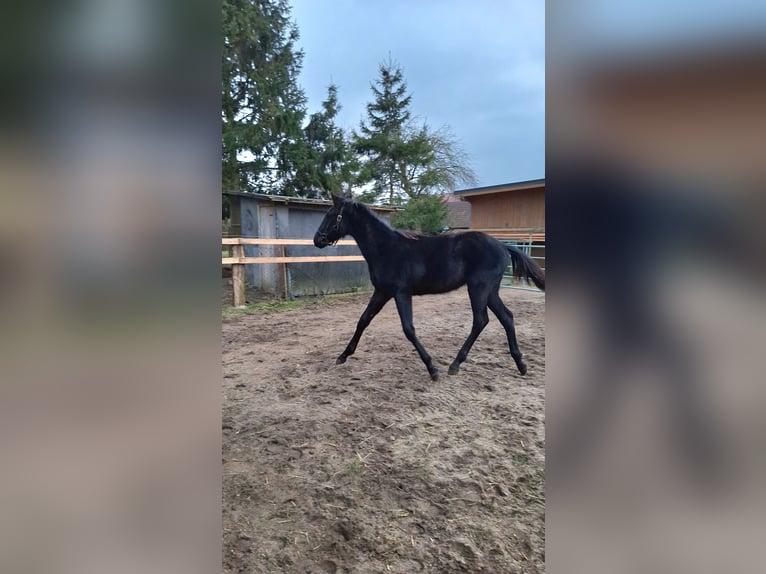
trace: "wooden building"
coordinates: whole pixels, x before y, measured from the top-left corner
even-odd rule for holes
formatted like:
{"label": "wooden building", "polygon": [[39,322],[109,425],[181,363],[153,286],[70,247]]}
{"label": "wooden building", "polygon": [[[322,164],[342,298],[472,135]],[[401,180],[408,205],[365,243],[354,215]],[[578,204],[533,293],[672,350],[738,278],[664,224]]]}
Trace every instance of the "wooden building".
{"label": "wooden building", "polygon": [[544,240],[545,226],[545,179],[532,180],[484,187],[465,189],[453,192],[455,196],[470,203],[470,229],[484,231],[496,236],[527,238],[531,235],[538,240]]}
{"label": "wooden building", "polygon": [[519,244],[525,246],[525,251],[533,257],[544,268],[545,262],[545,179],[531,180],[455,191],[454,196],[470,203],[470,229],[485,232],[503,241]]}

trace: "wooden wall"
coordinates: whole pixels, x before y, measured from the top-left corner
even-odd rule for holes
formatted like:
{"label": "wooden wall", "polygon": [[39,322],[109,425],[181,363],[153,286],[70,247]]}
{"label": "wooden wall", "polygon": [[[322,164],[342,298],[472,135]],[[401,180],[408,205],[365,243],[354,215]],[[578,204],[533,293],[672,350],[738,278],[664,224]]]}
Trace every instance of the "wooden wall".
{"label": "wooden wall", "polygon": [[471,201],[471,229],[493,229],[540,228],[545,229],[545,196],[543,187],[538,188],[518,190],[466,197],[465,200]]}

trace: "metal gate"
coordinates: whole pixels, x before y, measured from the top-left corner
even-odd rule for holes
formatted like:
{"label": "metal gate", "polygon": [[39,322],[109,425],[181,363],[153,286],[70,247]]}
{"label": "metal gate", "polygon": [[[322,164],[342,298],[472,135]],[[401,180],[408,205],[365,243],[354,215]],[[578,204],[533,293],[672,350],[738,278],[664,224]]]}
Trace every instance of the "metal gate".
{"label": "metal gate", "polygon": [[[545,241],[534,242],[530,239],[529,241],[513,240],[500,240],[504,244],[514,246],[523,252],[538,263],[543,270],[545,270]],[[509,264],[500,287],[519,290],[538,292],[543,292],[530,282],[528,283],[512,276],[512,269]]]}

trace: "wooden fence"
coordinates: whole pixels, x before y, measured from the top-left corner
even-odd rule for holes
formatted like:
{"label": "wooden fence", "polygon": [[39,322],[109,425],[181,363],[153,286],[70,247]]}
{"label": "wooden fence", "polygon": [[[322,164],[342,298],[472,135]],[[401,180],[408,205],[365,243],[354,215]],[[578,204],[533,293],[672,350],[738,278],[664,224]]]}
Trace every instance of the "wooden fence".
{"label": "wooden fence", "polygon": [[492,228],[484,229],[472,229],[469,231],[478,231],[483,232],[502,241],[505,240],[514,240],[528,243],[541,242],[545,242],[545,230],[537,228],[522,229]]}
{"label": "wooden fence", "polygon": [[[285,263],[300,263],[364,261],[364,257],[360,255],[336,256],[310,256],[292,257],[284,255],[284,246],[291,245],[314,245],[313,239],[280,239],[258,238],[222,238],[222,246],[230,246],[231,252],[231,257],[222,257],[222,265],[232,265],[233,306],[240,306],[245,304],[245,264],[280,264],[282,273],[287,274]],[[244,245],[257,245],[280,246],[282,255],[261,257],[245,257],[244,252]],[[356,245],[355,240],[340,240],[335,245]]]}
{"label": "wooden fence", "polygon": [[[281,269],[281,273],[285,275],[284,284],[287,285],[287,263],[345,262],[354,261],[364,261],[364,257],[360,255],[334,256],[305,256],[297,257],[285,256],[284,247],[290,245],[314,245],[313,239],[230,238],[225,236],[222,240],[222,246],[230,246],[230,257],[222,257],[222,265],[232,265],[233,306],[245,305],[245,264],[278,264]],[[536,247],[532,243],[545,241],[545,232],[536,230],[481,229],[475,231],[482,231],[502,241],[512,240],[526,242],[532,247]],[[272,256],[246,257],[244,253],[244,245],[263,245],[280,247],[281,255]],[[347,246],[356,245],[355,240],[339,240],[336,245]]]}

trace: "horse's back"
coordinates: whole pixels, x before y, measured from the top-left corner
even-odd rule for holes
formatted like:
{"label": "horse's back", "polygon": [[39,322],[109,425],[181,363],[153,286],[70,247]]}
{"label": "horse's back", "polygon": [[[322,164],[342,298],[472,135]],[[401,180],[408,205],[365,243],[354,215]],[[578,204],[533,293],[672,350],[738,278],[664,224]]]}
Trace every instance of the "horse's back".
{"label": "horse's back", "polygon": [[496,239],[482,232],[474,231],[468,231],[456,236],[460,245],[459,251],[460,255],[466,262],[468,272],[472,271],[476,272],[486,270],[488,271],[502,269],[504,271],[508,264],[508,254],[506,248]]}
{"label": "horse's back", "polygon": [[417,240],[418,246],[412,249],[419,251],[419,257],[412,257],[410,271],[413,281],[413,293],[418,294],[431,294],[448,292],[457,289],[476,278],[502,274],[507,266],[507,253],[501,244],[489,236],[480,232],[470,231],[434,237],[422,237]]}

